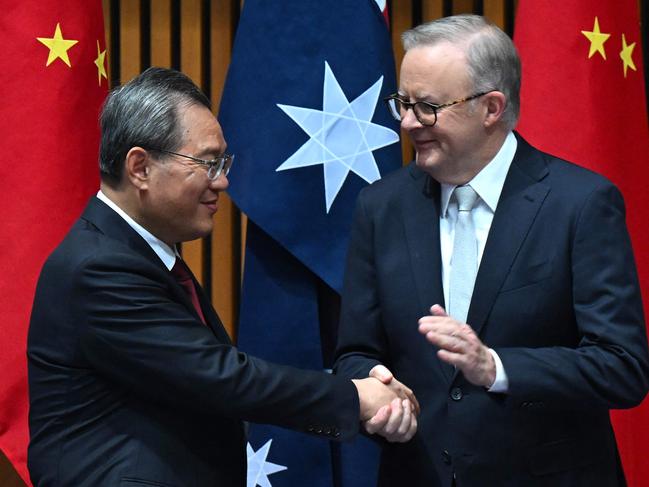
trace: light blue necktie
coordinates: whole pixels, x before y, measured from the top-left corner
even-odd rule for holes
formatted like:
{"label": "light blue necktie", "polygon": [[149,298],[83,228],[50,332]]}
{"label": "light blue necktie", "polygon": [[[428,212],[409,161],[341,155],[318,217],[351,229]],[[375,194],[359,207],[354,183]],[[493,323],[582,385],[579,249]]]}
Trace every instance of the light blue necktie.
{"label": "light blue necktie", "polygon": [[466,323],[467,315],[470,303],[478,267],[478,247],[472,215],[472,210],[477,200],[478,196],[470,185],[456,187],[453,194],[458,206],[458,210],[451,261],[451,267],[448,312],[451,316],[462,323]]}

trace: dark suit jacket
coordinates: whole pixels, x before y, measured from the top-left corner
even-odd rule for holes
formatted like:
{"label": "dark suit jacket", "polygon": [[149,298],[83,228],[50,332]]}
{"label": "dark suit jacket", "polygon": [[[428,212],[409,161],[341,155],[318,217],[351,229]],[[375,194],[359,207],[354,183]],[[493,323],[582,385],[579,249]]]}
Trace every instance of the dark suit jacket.
{"label": "dark suit jacket", "polygon": [[30,399],[30,439],[28,464],[34,486],[160,486],[193,487],[246,485],[246,442],[241,419],[274,424],[335,439],[346,439],[357,433],[359,421],[358,393],[350,381],[338,377],[271,364],[237,351],[201,291],[202,309],[210,328],[201,323],[187,295],[145,241],[104,203],[93,197],[79,221],[44,265],[38,284],[28,337],[28,356]]}
{"label": "dark suit jacket", "polygon": [[480,265],[467,320],[487,346],[497,350],[509,379],[509,393],[496,395],[467,382],[462,374],[437,359],[435,350],[418,331],[418,320],[434,303],[444,304],[441,276],[439,224],[439,185],[412,164],[361,191],[355,215],[345,280],[336,370],[346,377],[364,377],[373,366],[381,362],[414,391],[422,407],[418,433],[408,444],[384,444],[380,469],[380,486],[449,486],[454,472],[458,487],[613,486],[624,485],[608,410],[638,405],[648,390],[649,365],[641,299],[620,193],[611,183],[594,173],[538,151],[518,137],[518,148],[504,185]]}

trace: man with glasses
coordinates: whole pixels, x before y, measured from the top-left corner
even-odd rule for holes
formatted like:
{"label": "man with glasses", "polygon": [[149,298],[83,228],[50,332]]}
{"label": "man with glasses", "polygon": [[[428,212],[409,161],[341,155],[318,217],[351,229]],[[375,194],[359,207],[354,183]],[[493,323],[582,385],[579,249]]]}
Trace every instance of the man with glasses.
{"label": "man with glasses", "polygon": [[[519,113],[520,61],[509,36],[480,16],[461,15],[430,22],[402,34],[405,52],[400,74],[400,90],[386,100],[388,108],[408,135],[416,151],[416,161],[361,191],[355,213],[343,294],[336,373],[348,377],[378,376],[387,383],[396,378],[411,386],[422,406],[416,435],[408,443],[383,443],[379,486],[537,487],[612,486],[625,485],[608,410],[635,406],[643,400],[649,386],[649,362],[641,298],[620,192],[605,178],[537,150],[513,132]],[[400,419],[386,411],[367,425],[369,433],[394,434]]]}
{"label": "man with glasses", "polygon": [[28,463],[34,486],[164,486],[193,487],[246,485],[246,441],[243,420],[271,423],[333,440],[349,439],[358,432],[360,421],[368,420],[380,409],[404,409],[409,419],[418,406],[410,391],[395,382],[388,387],[375,378],[354,380],[272,364],[236,351],[207,298],[175,249],[178,243],[210,235],[221,192],[226,189],[233,156],[226,153],[226,143],[206,97],[186,76],[171,70],[153,67],[109,95],[101,114],[100,191],[89,203],[80,219],[45,263],[37,286],[28,339],[30,402],[30,439]]}

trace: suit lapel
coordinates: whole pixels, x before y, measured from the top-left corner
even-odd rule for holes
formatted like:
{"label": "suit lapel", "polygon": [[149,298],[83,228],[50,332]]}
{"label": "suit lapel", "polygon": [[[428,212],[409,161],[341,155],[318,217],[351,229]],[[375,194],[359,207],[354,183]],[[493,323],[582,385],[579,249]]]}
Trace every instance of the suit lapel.
{"label": "suit lapel", "polygon": [[441,256],[439,230],[439,185],[412,164],[409,169],[413,179],[413,187],[404,192],[405,200],[402,218],[404,226],[411,266],[415,280],[422,313],[428,315],[430,306],[437,303],[444,305],[441,275]]}
{"label": "suit lapel", "polygon": [[530,146],[518,136],[518,148],[504,184],[485,247],[475,284],[467,321],[479,335],[480,334],[502,285],[510,270],[514,260],[532,225],[549,191],[549,186],[541,181],[549,172],[540,152]]}
{"label": "suit lapel", "polygon": [[[176,291],[177,298],[199,319],[190,298],[182,287],[170,273],[158,256],[144,239],[121,217],[98,198],[92,197],[81,217],[94,225],[104,234],[122,242],[151,262],[157,265]],[[231,341],[220,320],[214,311],[202,288],[192,275],[194,281],[202,310],[209,327],[220,341],[230,344]]]}
{"label": "suit lapel", "polygon": [[[404,191],[403,221],[412,272],[415,280],[420,306],[421,316],[429,314],[429,308],[434,304],[445,306],[442,283],[440,238],[439,229],[440,188],[439,184],[416,167],[413,162],[409,168],[412,179],[412,186]],[[454,372],[453,367],[441,361],[437,360],[442,376],[449,382]],[[433,348],[430,353],[435,353],[437,348]]]}
{"label": "suit lapel", "polygon": [[[194,275],[192,276],[202,311],[208,326],[219,340],[220,341],[227,344],[232,344],[231,340],[220,319],[216,313],[202,287],[196,280]],[[194,309],[190,300],[189,302],[192,310]]]}

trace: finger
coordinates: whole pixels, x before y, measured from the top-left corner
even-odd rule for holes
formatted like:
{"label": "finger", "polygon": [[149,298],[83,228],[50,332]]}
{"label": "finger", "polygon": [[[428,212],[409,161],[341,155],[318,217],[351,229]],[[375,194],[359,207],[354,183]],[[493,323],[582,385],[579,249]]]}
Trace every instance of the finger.
{"label": "finger", "polygon": [[417,430],[418,424],[417,417],[413,414],[411,417],[411,422],[410,427],[404,438],[403,442],[405,442],[409,441],[413,437]]}
{"label": "finger", "polygon": [[453,333],[457,334],[463,332],[459,322],[449,317],[421,317],[418,322],[418,329],[420,333],[424,334],[430,331],[449,335]]}
{"label": "finger", "polygon": [[389,418],[382,430],[384,435],[386,438],[390,437],[396,433],[398,429],[401,424],[404,411],[402,404],[402,400],[398,398],[391,402],[391,413]]}
{"label": "finger", "polygon": [[438,304],[434,304],[430,309],[431,315],[436,316],[448,316],[448,315],[445,310],[442,306]]}
{"label": "finger", "polygon": [[437,350],[437,355],[439,359],[460,369],[463,370],[466,363],[464,359],[464,354],[452,352],[444,349]]}
{"label": "finger", "polygon": [[417,420],[415,415],[411,413],[412,406],[407,400],[403,400],[402,405],[404,412],[401,424],[396,432],[388,437],[388,441],[395,442],[407,442],[413,437],[417,429]]}
{"label": "finger", "polygon": [[414,412],[418,415],[420,411],[420,407],[417,399],[413,391],[409,388],[404,385],[402,385],[405,391],[406,392],[405,397],[409,402],[409,406],[410,410]]}
{"label": "finger", "polygon": [[[393,436],[393,440],[397,442],[407,442],[413,437],[416,432],[417,428],[417,420],[415,415],[411,414],[407,416],[404,413],[404,418],[398,432],[398,434]],[[404,401],[404,408],[410,409],[410,405],[406,405]]]}
{"label": "finger", "polygon": [[379,380],[383,383],[386,384],[390,383],[393,378],[393,375],[388,368],[384,366],[379,364],[372,368],[369,373],[369,376],[375,378]]}
{"label": "finger", "polygon": [[425,336],[428,341],[432,344],[443,350],[446,350],[458,353],[466,353],[467,349],[467,343],[463,336],[452,332],[448,333],[428,332]]}
{"label": "finger", "polygon": [[403,437],[409,430],[411,422],[412,415],[410,402],[407,399],[402,401],[403,412],[402,419],[401,423],[398,428],[397,431],[399,437]]}
{"label": "finger", "polygon": [[408,395],[408,399],[410,403],[410,408],[413,413],[413,414],[418,415],[420,414],[420,406],[414,392],[410,391],[410,394]]}
{"label": "finger", "polygon": [[373,417],[363,423],[365,430],[370,434],[374,434],[383,429],[387,423],[390,417],[391,413],[391,405],[386,405],[381,407]]}

